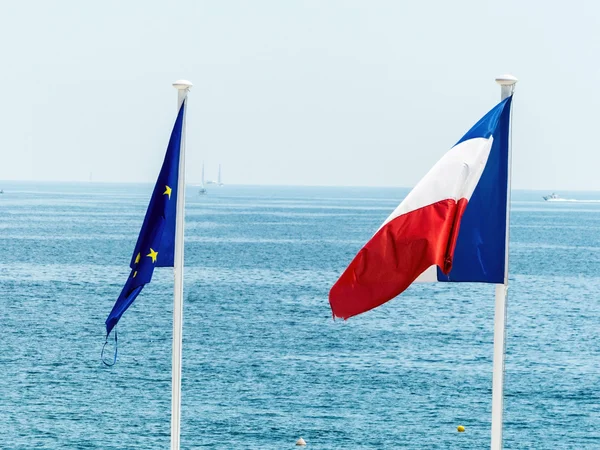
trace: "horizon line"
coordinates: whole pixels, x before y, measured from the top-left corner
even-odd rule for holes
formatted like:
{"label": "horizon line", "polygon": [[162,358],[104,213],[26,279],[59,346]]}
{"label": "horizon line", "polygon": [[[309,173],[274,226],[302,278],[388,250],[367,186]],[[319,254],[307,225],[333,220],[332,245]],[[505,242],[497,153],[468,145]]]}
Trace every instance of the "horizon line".
{"label": "horizon line", "polygon": [[[224,183],[220,188],[225,186],[242,187],[293,187],[336,188],[363,188],[386,189],[406,189],[410,190],[414,187],[404,186],[374,185],[336,185],[314,184],[261,184],[239,183]],[[153,181],[95,181],[73,180],[0,180],[0,183],[33,183],[56,184],[99,185],[150,185],[156,183]],[[511,191],[520,191],[561,192],[600,192],[600,189],[592,189],[568,188],[564,189],[522,188],[512,188]],[[193,181],[194,182],[186,182],[186,187],[199,187],[202,183]]]}

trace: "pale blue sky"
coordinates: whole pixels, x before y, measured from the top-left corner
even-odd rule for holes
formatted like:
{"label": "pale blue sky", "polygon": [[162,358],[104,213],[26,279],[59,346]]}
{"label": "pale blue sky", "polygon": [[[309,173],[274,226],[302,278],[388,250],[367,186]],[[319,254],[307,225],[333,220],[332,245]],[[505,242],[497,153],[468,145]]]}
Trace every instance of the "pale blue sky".
{"label": "pale blue sky", "polygon": [[436,1],[264,1],[102,1],[61,0],[4,2],[0,15],[1,68],[0,75],[0,179],[88,180],[92,171],[94,181],[152,181],[156,177],[175,115],[176,93],[170,82],[183,77],[193,82],[188,111],[188,181],[198,181],[203,159],[208,179],[216,177],[218,162],[222,163],[225,183],[248,184],[413,186],[474,122],[500,99],[494,77],[508,71],[518,77],[513,120],[513,188],[600,190],[600,154],[595,135],[600,103],[600,2],[590,1],[493,1],[470,0]]}

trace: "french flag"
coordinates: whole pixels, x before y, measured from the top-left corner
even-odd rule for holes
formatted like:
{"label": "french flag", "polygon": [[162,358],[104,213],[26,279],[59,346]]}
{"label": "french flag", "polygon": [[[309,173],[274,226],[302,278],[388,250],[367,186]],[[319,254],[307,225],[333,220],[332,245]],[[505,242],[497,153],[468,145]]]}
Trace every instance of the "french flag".
{"label": "french flag", "polygon": [[359,252],[331,289],[329,299],[334,317],[346,319],[372,309],[394,298],[415,282],[475,282],[505,284],[509,161],[510,114],[512,95],[498,104],[478,122],[442,157],[384,222],[372,238]]}

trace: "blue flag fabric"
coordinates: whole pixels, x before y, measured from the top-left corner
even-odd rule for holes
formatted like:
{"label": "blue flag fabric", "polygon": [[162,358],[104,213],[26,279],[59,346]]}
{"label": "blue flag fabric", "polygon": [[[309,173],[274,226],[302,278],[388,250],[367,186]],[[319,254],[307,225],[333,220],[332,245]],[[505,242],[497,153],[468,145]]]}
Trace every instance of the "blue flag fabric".
{"label": "blue flag fabric", "polygon": [[459,282],[504,283],[506,268],[507,199],[508,190],[510,124],[512,95],[502,101],[491,110],[461,138],[458,143],[477,137],[493,138],[493,142],[487,162],[478,184],[471,197],[468,207],[463,215],[454,255],[454,259],[451,272],[446,275],[438,268],[438,282]]}
{"label": "blue flag fabric", "polygon": [[155,267],[174,267],[175,230],[178,176],[184,110],[185,106],[185,101],[180,109],[172,131],[164,161],[156,183],[130,263],[131,272],[127,281],[105,323],[108,336],[123,314],[133,302],[145,285],[150,282]]}

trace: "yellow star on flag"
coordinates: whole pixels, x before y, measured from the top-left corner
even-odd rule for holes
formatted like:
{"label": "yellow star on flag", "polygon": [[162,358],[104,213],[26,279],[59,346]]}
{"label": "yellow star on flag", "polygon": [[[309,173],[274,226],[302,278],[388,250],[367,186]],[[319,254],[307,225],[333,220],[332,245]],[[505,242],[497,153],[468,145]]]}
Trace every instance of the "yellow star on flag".
{"label": "yellow star on flag", "polygon": [[157,258],[158,252],[153,250],[154,249],[150,248],[150,253],[147,255],[146,256],[151,258],[153,263],[155,263]]}
{"label": "yellow star on flag", "polygon": [[138,253],[135,260],[135,264],[139,263],[141,257],[141,253]]}
{"label": "yellow star on flag", "polygon": [[171,187],[167,186],[165,186],[166,188],[165,193],[164,191],[163,195],[168,195],[169,199],[170,199],[171,194],[172,190]]}
{"label": "yellow star on flag", "polygon": [[134,271],[133,278],[135,278],[137,274],[137,271]]}

